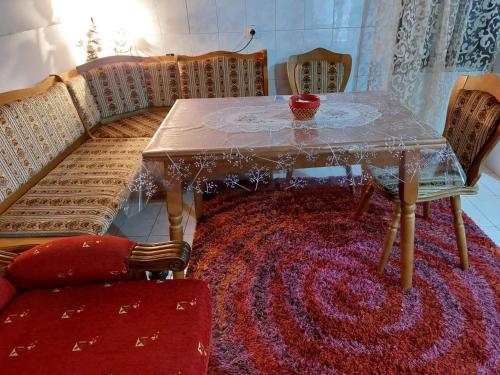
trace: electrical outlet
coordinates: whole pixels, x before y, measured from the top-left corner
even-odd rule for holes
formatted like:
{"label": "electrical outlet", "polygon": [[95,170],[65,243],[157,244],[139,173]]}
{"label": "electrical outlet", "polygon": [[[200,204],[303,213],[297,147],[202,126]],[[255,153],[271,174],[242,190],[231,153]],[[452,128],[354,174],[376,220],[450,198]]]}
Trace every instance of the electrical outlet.
{"label": "electrical outlet", "polygon": [[248,25],[245,31],[245,37],[248,39],[252,38],[252,34],[255,39],[256,37],[256,30],[255,25]]}

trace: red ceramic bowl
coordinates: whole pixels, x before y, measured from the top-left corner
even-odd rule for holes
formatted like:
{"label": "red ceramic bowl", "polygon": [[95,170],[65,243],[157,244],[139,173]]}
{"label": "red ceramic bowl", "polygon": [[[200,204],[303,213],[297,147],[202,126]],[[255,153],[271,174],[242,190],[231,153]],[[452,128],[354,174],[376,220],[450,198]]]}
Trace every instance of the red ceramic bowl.
{"label": "red ceramic bowl", "polygon": [[290,97],[289,102],[289,106],[296,120],[309,120],[313,119],[320,105],[320,99],[317,95],[307,94],[303,94],[299,95],[294,95]]}

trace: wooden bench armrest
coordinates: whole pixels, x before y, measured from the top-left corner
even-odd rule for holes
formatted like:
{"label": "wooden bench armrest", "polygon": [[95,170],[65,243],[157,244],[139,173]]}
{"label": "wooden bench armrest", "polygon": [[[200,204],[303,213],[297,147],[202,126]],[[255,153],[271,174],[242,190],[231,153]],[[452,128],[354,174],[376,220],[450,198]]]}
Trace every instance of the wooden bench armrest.
{"label": "wooden bench armrest", "polygon": [[188,243],[181,241],[168,241],[170,242],[148,244],[138,243],[132,250],[127,259],[127,264],[131,270],[140,271],[158,271],[171,270],[175,272],[179,272],[184,270],[187,267],[190,256],[191,249]]}

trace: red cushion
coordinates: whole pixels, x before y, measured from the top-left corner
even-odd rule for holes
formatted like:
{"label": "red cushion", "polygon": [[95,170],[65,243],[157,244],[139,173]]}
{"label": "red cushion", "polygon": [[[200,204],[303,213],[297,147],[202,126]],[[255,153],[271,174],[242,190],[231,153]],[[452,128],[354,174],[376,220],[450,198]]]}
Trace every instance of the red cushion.
{"label": "red cushion", "polygon": [[125,238],[108,236],[79,236],[60,239],[44,244],[38,245],[24,252],[16,258],[6,269],[6,276],[13,285],[19,289],[49,288],[63,286],[70,286],[128,279],[129,275],[126,263],[126,258],[136,243]]}
{"label": "red cushion", "polygon": [[[0,374],[206,374],[211,340],[211,318],[210,295],[207,285],[203,282],[195,280],[173,280],[157,282],[141,280],[49,290],[31,290],[19,294],[0,315]],[[10,324],[2,324],[7,318]]]}
{"label": "red cushion", "polygon": [[9,303],[16,294],[17,292],[16,290],[9,281],[2,277],[0,277],[0,311]]}

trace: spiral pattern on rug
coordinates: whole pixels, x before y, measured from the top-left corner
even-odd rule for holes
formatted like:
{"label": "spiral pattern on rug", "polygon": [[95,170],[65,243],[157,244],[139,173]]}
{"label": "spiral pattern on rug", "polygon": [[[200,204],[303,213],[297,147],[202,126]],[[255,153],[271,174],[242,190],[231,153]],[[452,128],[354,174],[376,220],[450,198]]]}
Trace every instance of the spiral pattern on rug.
{"label": "spiral pattern on rug", "polygon": [[430,220],[425,221],[418,212],[416,222],[414,288],[404,293],[399,284],[399,236],[396,241],[385,274],[378,274],[377,267],[392,210],[392,203],[375,195],[369,210],[357,223],[351,218],[359,199],[342,186],[318,189],[264,192],[252,194],[237,192],[224,193],[205,203],[206,219],[197,226],[188,276],[208,281],[212,292],[213,318],[213,345],[208,374],[402,374],[406,373],[447,374],[489,374],[498,370],[500,354],[500,325],[498,307],[500,301],[498,247],[464,214],[468,244],[470,268],[465,272],[460,269],[451,211],[448,199],[432,203]]}

